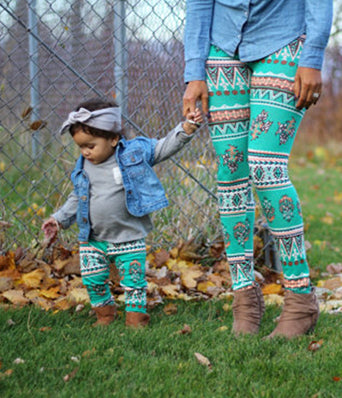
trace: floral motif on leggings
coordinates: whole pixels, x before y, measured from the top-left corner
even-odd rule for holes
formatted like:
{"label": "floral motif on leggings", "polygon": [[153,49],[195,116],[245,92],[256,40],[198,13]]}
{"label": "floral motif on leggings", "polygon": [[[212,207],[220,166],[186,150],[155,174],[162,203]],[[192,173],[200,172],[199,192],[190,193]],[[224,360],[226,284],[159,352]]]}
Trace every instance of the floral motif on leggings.
{"label": "floral motif on leggings", "polygon": [[223,160],[223,165],[227,165],[231,173],[236,172],[238,168],[238,163],[242,163],[244,159],[243,152],[238,150],[236,146],[230,145],[229,147],[222,156]]}
{"label": "floral motif on leggings", "polygon": [[283,195],[279,202],[279,209],[283,216],[283,217],[286,221],[290,222],[293,217],[294,211],[294,206],[293,201],[289,196],[285,195]]}
{"label": "floral motif on leggings", "polygon": [[251,128],[251,134],[252,140],[256,139],[263,133],[267,133],[273,123],[272,121],[267,120],[267,119],[269,115],[265,110],[261,110],[263,111],[252,121]]}
{"label": "floral motif on leggings", "polygon": [[278,122],[278,129],[275,134],[280,136],[279,137],[280,141],[280,145],[286,144],[289,139],[289,138],[294,136],[296,131],[295,125],[296,123],[294,118],[293,118],[289,121],[284,122],[286,123],[282,123]]}
{"label": "floral motif on leggings", "polygon": [[246,224],[239,222],[234,226],[234,236],[240,245],[244,246],[244,245],[248,240],[249,239],[250,227],[248,220],[247,219]]}

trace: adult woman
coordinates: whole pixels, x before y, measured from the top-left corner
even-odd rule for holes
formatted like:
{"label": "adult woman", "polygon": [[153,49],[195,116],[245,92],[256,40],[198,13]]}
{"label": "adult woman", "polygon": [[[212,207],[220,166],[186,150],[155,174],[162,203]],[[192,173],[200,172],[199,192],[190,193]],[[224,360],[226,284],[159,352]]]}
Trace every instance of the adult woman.
{"label": "adult woman", "polygon": [[283,310],[279,323],[270,336],[282,335],[290,338],[307,332],[315,326],[319,312],[317,299],[310,280],[304,244],[303,223],[299,199],[287,173],[288,159],[298,127],[306,109],[317,102],[321,93],[321,70],[324,52],[330,32],[332,17],[332,0],[187,0],[185,39],[185,80],[188,84],[184,96],[184,113],[194,110],[196,101],[201,100],[204,113],[209,112],[209,127],[218,162],[218,192],[220,216],[233,283],[234,297],[233,310],[234,320],[233,329],[235,333],[257,333],[264,310],[264,304],[260,287],[256,284],[253,269],[253,239],[254,207],[252,185],[253,183],[270,228],[276,240],[282,263],[286,290]]}

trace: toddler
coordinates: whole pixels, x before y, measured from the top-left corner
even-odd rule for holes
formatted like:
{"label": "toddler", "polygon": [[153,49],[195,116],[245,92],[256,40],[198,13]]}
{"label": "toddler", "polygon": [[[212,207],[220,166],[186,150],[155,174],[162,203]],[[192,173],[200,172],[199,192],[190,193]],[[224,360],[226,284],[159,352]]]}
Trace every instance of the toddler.
{"label": "toddler", "polygon": [[146,255],[145,236],[153,229],[149,214],[168,205],[164,190],[151,166],[167,159],[181,149],[192,137],[197,128],[203,120],[199,110],[188,114],[185,122],[181,123],[160,140],[140,137],[125,141],[122,134],[121,110],[115,103],[99,99],[94,99],[80,104],[75,111],[70,113],[60,130],[61,134],[69,131],[74,141],[80,149],[81,154],[71,175],[74,190],[68,197],[64,205],[41,225],[46,238],[51,242],[56,238],[59,227],[67,228],[76,221],[79,228],[79,247],[81,276],[90,298],[91,305],[97,316],[96,325],[109,325],[116,317],[116,308],[109,287],[109,265],[114,261],[119,272],[121,285],[125,291],[126,325],[132,327],[147,326],[150,318],[146,310],[146,292],[145,265]]}

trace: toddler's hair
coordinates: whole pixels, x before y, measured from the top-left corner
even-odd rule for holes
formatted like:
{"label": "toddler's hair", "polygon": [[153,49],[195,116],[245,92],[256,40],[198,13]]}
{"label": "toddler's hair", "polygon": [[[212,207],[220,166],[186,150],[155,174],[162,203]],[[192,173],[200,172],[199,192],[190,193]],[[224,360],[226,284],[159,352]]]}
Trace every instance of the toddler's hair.
{"label": "toddler's hair", "polygon": [[[95,128],[95,127],[88,126],[80,122],[78,122],[72,125],[71,125],[69,130],[72,137],[80,128],[81,128],[84,133],[94,136],[98,137],[107,138],[114,138],[123,136],[124,130],[122,129],[116,132],[107,131]],[[119,106],[113,101],[109,101],[98,98],[93,98],[81,103],[76,107],[75,111],[77,111],[81,108],[84,108],[90,111],[94,111],[107,108],[115,108]]]}

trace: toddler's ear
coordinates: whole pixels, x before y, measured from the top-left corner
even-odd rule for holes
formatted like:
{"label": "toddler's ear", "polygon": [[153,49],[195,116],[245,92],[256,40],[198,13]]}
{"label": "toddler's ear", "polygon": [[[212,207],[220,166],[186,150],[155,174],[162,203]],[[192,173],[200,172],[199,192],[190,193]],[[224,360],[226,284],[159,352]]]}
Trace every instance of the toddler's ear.
{"label": "toddler's ear", "polygon": [[118,136],[114,138],[113,138],[111,142],[111,146],[114,148],[116,147],[119,141],[120,137]]}

